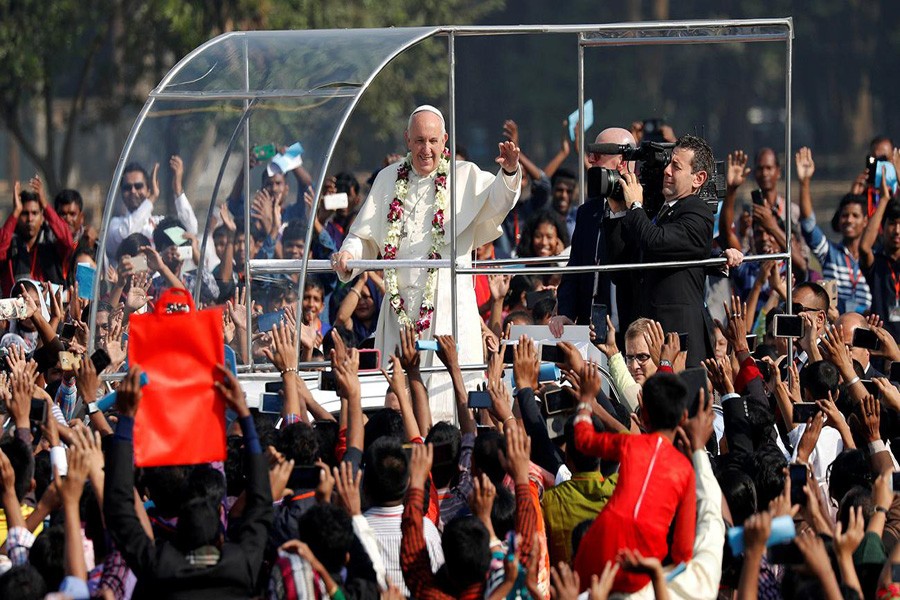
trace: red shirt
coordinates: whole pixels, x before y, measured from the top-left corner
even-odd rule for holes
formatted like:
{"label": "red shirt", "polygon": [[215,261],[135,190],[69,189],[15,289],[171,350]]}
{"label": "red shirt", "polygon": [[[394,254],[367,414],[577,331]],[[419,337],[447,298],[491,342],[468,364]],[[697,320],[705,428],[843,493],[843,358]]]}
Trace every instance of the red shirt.
{"label": "red shirt", "polygon": [[[583,590],[590,586],[591,575],[600,575],[607,561],[614,561],[621,548],[637,549],[644,555],[664,559],[669,553],[675,563],[686,562],[691,558],[696,526],[696,492],[694,471],[691,462],[664,437],[655,433],[640,435],[597,433],[590,422],[581,421],[575,425],[575,444],[580,453],[620,462],[619,479],[612,497],[594,521],[581,543],[574,562]],[[650,582],[648,575],[619,570],[612,590],[619,592],[635,592]],[[667,543],[667,535],[674,518],[674,534],[671,549]]]}

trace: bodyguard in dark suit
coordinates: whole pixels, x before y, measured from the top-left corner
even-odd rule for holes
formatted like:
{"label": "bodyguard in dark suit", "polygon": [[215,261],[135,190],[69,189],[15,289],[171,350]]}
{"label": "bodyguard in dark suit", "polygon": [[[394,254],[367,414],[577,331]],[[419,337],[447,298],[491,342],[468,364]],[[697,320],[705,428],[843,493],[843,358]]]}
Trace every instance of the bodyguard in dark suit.
{"label": "bodyguard in dark suit", "polygon": [[[711,257],[714,214],[696,194],[704,184],[713,168],[712,152],[704,139],[685,134],[676,144],[671,162],[665,170],[662,192],[666,202],[652,221],[642,207],[643,189],[634,173],[625,173],[623,177],[624,203],[609,199],[610,208],[619,218],[606,219],[604,229],[608,255],[617,257],[616,262],[700,261]],[[712,356],[714,347],[713,324],[704,302],[706,274],[704,266],[695,267],[643,270],[631,273],[635,315],[660,321],[666,332],[688,333],[688,366],[696,366],[705,358]],[[630,252],[623,252],[623,248],[631,248]]]}

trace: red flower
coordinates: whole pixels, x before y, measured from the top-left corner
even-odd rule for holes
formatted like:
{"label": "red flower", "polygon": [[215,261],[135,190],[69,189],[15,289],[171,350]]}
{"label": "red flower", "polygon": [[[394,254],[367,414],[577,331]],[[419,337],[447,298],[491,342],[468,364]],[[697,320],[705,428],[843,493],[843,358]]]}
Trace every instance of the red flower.
{"label": "red flower", "polygon": [[438,175],[435,180],[435,182],[436,186],[441,187],[446,187],[447,183],[447,179],[446,176],[442,175]]}
{"label": "red flower", "polygon": [[435,211],[432,223],[432,227],[443,227],[445,218],[444,213],[442,209]]}
{"label": "red flower", "polygon": [[397,247],[389,244],[386,244],[383,251],[384,259],[389,260],[396,259]]}
{"label": "red flower", "polygon": [[393,222],[398,220],[402,217],[403,213],[403,207],[401,201],[396,198],[392,200],[389,208],[389,212],[387,217],[389,221]]}

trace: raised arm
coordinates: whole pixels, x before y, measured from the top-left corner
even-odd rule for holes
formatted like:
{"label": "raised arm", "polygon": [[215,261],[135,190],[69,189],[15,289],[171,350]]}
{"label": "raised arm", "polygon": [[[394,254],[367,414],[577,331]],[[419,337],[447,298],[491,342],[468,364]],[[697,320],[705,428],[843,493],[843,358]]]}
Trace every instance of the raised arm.
{"label": "raised arm", "polygon": [[420,355],[416,347],[416,336],[413,327],[401,328],[399,352],[400,365],[406,373],[411,394],[413,414],[422,438],[426,437],[433,424],[431,410],[428,398],[428,392],[423,381],[420,371]]}
{"label": "raised arm", "polygon": [[810,182],[815,170],[815,165],[810,148],[806,147],[802,147],[795,155],[796,174],[800,185],[800,210],[801,218],[806,219],[813,215],[812,199],[810,189]]}
{"label": "raised arm", "polygon": [[736,150],[727,156],[727,182],[726,193],[719,216],[719,229],[720,243],[723,248],[733,248],[741,251],[741,243],[734,231],[735,208],[738,189],[745,181],[750,171],[748,165],[748,156],[741,150]]}
{"label": "raised arm", "polygon": [[476,424],[468,407],[468,396],[463,377],[459,365],[456,343],[453,337],[448,335],[436,337],[439,347],[436,355],[447,368],[453,385],[458,424],[462,434],[476,434]]}

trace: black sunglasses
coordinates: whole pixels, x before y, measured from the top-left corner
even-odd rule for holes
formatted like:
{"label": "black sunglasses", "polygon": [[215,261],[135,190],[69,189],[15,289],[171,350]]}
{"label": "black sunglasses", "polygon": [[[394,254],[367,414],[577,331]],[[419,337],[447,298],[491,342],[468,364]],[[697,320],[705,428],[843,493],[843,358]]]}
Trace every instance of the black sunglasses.
{"label": "black sunglasses", "polygon": [[133,190],[140,190],[144,189],[145,185],[143,182],[138,182],[134,183],[123,183],[121,186],[121,191],[125,192]]}

